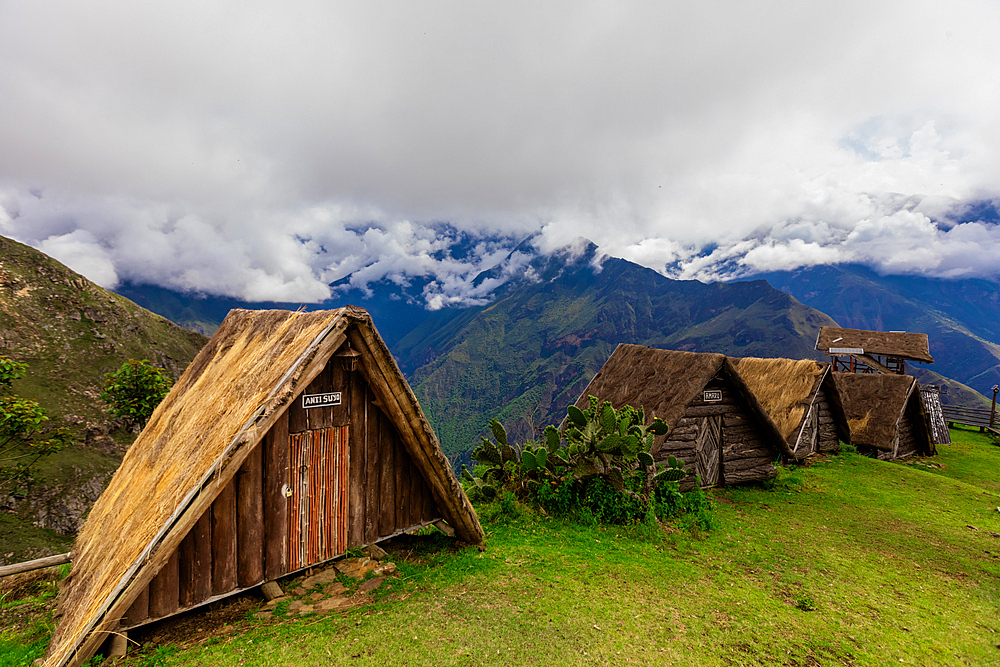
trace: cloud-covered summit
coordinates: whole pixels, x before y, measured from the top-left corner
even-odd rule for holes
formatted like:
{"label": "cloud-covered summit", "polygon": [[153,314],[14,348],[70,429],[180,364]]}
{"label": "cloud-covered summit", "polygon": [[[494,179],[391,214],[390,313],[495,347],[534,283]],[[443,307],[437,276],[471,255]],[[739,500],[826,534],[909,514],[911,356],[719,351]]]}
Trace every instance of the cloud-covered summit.
{"label": "cloud-covered summit", "polygon": [[425,297],[434,306],[483,297],[474,279],[531,235],[546,252],[585,236],[607,252],[680,277],[716,278],[817,263],[861,262],[886,272],[996,277],[1000,243],[994,214],[1000,192],[1000,89],[993,83],[1000,66],[1000,5],[986,1],[821,4],[793,2],[463,4],[394,2],[355,5],[296,1],[276,5],[233,3],[3,3],[0,9],[0,173],[0,232],[40,248],[106,286],[125,280],[251,299],[314,301],[328,297],[332,281],[418,280],[433,283]]}

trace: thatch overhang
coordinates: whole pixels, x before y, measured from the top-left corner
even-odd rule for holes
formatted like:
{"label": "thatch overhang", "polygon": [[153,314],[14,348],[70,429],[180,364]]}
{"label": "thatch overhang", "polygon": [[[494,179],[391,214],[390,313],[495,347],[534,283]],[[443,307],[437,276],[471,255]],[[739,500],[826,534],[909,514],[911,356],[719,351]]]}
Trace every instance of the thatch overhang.
{"label": "thatch overhang", "polygon": [[896,357],[926,363],[935,363],[929,351],[928,334],[920,333],[894,332],[883,332],[823,326],[820,331],[814,349],[832,354],[829,349],[862,349],[865,355],[878,355]]}
{"label": "thatch overhang", "polygon": [[740,375],[780,431],[789,447],[794,447],[805,418],[821,387],[825,388],[829,406],[839,438],[845,441],[849,439],[846,417],[833,377],[830,364],[807,360],[795,360],[779,358],[747,358],[732,359]]}
{"label": "thatch overhang", "polygon": [[[758,421],[763,432],[777,451],[792,457],[792,452],[780,431],[730,360],[724,354],[666,350],[631,344],[621,343],[615,350],[583,392],[575,405],[583,409],[589,406],[589,396],[594,396],[600,401],[610,401],[616,409],[624,405],[643,406],[647,422],[658,416],[673,430],[685,412],[686,408],[713,378],[719,375],[731,381]],[[657,451],[665,436],[658,436],[654,442],[653,453]]]}
{"label": "thatch overhang", "polygon": [[891,452],[907,408],[913,409],[920,417],[912,422],[918,434],[921,452],[931,453],[935,451],[920,397],[916,380],[911,376],[891,374],[873,374],[833,373],[847,419],[851,445],[869,447],[882,451]]}
{"label": "thatch overhang", "polygon": [[48,666],[79,665],[94,653],[136,597],[162,567],[195,522],[206,511],[292,400],[321,372],[330,358],[348,342],[358,352],[359,369],[396,425],[407,450],[426,481],[442,514],[462,540],[480,543],[483,531],[416,399],[365,310],[350,306],[331,311],[307,312],[233,310],[158,407],[90,513],[72,549],[73,568],[60,597],[59,620],[44,664]]}

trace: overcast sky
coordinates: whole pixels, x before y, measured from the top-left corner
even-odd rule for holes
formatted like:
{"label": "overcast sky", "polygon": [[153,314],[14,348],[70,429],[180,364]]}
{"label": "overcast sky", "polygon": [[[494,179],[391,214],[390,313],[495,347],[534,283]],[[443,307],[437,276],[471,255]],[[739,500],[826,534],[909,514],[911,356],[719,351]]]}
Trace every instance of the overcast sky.
{"label": "overcast sky", "polygon": [[[328,297],[328,283],[357,270],[358,282],[384,276],[435,275],[437,289],[459,298],[473,276],[532,233],[546,249],[586,236],[607,252],[676,276],[705,278],[822,263],[860,261],[885,272],[996,278],[1000,269],[1000,226],[967,213],[971,203],[1000,200],[1000,4],[994,1],[585,3],[285,2],[60,2],[0,0],[0,232],[43,250],[106,287],[127,279],[255,299],[306,301]],[[459,240],[474,251],[455,259],[446,251]]]}

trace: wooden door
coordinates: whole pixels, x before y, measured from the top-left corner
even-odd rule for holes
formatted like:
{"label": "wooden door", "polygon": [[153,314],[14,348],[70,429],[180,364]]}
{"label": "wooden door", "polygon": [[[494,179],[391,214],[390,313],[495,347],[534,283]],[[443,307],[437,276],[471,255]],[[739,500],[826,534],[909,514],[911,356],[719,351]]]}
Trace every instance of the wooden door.
{"label": "wooden door", "polygon": [[288,560],[289,572],[335,557],[346,551],[348,523],[349,440],[348,435],[349,427],[343,426],[291,434],[289,438],[289,549]]}
{"label": "wooden door", "polygon": [[721,485],[722,481],[721,468],[722,434],[722,415],[715,415],[702,418],[696,443],[697,470],[702,486]]}

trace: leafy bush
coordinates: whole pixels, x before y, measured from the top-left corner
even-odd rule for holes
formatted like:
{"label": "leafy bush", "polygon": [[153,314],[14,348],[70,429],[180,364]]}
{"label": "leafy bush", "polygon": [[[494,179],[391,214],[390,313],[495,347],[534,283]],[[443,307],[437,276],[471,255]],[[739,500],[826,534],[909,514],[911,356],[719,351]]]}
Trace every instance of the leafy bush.
{"label": "leafy bush", "polygon": [[[551,424],[543,432],[543,440],[515,445],[509,442],[504,428],[495,418],[489,424],[494,439],[483,438],[471,457],[478,464],[473,472],[462,466],[462,485],[473,503],[494,503],[499,498],[509,506],[514,499],[552,514],[574,515],[583,520],[617,524],[642,523],[693,512],[699,516],[698,522],[708,528],[710,523],[708,499],[699,489],[694,495],[680,492],[680,481],[690,473],[683,469],[684,463],[671,455],[666,465],[655,463],[650,453],[654,437],[667,433],[667,424],[656,418],[647,426],[643,409],[624,406],[616,411],[609,402],[601,404],[591,396],[589,409],[568,408],[568,426],[561,432]],[[485,517],[495,514],[509,515],[511,510],[496,510],[491,507]]]}
{"label": "leafy bush", "polygon": [[124,418],[128,423],[139,428],[143,428],[156,407],[168,393],[172,382],[163,369],[154,366],[146,359],[140,360],[130,359],[115,372],[107,375],[101,397],[109,405],[108,412],[113,415]]}
{"label": "leafy bush", "polygon": [[[45,424],[49,421],[46,410],[40,407],[36,401],[21,398],[15,395],[0,396],[0,495],[19,495],[27,492],[35,478],[35,469],[40,460],[62,449],[73,440],[66,428],[46,428]],[[0,392],[11,389],[14,381],[24,376],[27,370],[27,364],[16,362],[5,356],[0,356]]]}

